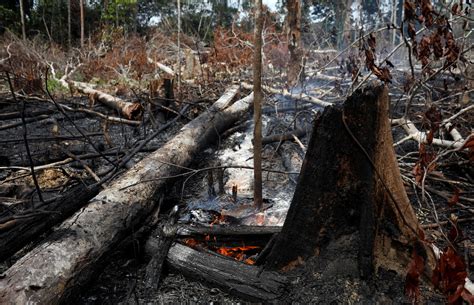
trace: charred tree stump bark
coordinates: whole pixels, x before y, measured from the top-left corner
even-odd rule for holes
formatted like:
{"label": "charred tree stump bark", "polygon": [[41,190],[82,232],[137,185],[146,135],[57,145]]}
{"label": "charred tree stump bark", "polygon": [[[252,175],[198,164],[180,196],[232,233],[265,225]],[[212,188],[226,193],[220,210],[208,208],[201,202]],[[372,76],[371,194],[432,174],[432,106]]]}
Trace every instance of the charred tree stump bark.
{"label": "charred tree stump bark", "polygon": [[[354,254],[360,278],[367,278],[377,273],[378,269],[392,270],[400,274],[405,274],[414,248],[430,265],[434,262],[432,252],[420,240],[419,235],[422,231],[406,194],[394,152],[388,113],[389,98],[387,89],[380,85],[357,92],[342,105],[327,107],[323,114],[315,120],[313,131],[294,196],[282,231],[278,237],[265,265],[267,269],[274,269],[297,265],[309,257],[318,255],[343,238],[351,236],[352,240],[358,241],[346,250]],[[429,271],[425,264],[425,271]]]}

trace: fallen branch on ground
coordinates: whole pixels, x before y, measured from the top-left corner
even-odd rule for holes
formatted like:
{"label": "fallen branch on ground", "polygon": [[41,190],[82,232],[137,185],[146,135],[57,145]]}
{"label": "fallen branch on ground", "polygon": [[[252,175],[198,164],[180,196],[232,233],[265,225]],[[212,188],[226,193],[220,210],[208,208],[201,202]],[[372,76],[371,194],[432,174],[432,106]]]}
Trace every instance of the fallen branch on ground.
{"label": "fallen branch on ground", "polygon": [[68,77],[76,70],[74,69],[67,73],[59,79],[56,77],[56,73],[52,64],[50,64],[51,71],[53,79],[57,81],[65,88],[71,91],[77,90],[79,92],[88,95],[91,100],[100,102],[105,105],[111,108],[119,111],[123,116],[129,120],[137,121],[142,117],[143,113],[143,108],[140,103],[136,102],[133,103],[125,101],[120,98],[113,96],[95,89],[93,89],[91,85],[83,82],[68,80]]}
{"label": "fallen branch on ground", "polygon": [[[401,118],[399,119],[395,119],[391,120],[392,124],[396,124],[401,126],[406,132],[408,136],[399,141],[393,144],[396,146],[407,140],[412,139],[420,143],[427,144],[427,136],[426,132],[422,132],[418,130],[414,124],[409,120],[405,118]],[[461,141],[453,141],[435,138],[432,140],[432,144],[437,146],[453,148],[457,149],[461,149],[465,143],[461,138]]]}
{"label": "fallen branch on ground", "polygon": [[[280,90],[264,85],[262,85],[262,89],[267,92],[270,93],[275,94],[279,94],[294,99],[306,101],[320,106],[325,107],[331,105],[332,105],[332,103],[326,102],[314,97],[308,95],[304,93],[294,94],[296,93],[290,93],[286,91]],[[244,89],[252,90],[253,89],[253,85],[245,82],[240,83]]]}

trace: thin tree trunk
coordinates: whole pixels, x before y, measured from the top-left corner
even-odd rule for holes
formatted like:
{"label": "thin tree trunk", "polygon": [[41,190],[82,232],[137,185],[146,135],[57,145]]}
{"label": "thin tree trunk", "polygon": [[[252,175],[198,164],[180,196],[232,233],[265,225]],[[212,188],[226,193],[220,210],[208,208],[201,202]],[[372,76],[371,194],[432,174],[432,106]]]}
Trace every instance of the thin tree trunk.
{"label": "thin tree trunk", "polygon": [[68,5],[67,9],[68,17],[68,47],[70,50],[71,46],[71,0],[68,0]]}
{"label": "thin tree trunk", "polygon": [[21,21],[22,35],[22,39],[25,40],[26,40],[26,29],[25,22],[24,9],[24,5],[23,0],[19,0],[20,8],[20,17]]}
{"label": "thin tree trunk", "polygon": [[262,7],[262,0],[255,0],[255,43],[253,67],[254,109],[254,137],[253,141],[254,157],[254,204],[256,208],[261,209],[263,204],[262,185],[262,135],[261,106],[263,97],[261,85],[262,71],[262,30],[263,26]]}
{"label": "thin tree trunk", "polygon": [[287,78],[288,76],[288,86],[293,86],[297,84],[301,74],[302,68],[301,57],[302,59],[301,42],[301,0],[287,0],[287,9],[288,13],[287,17],[288,47],[290,55],[290,59],[288,63]]}
{"label": "thin tree trunk", "polygon": [[[394,0],[392,5],[391,16],[391,23],[394,25],[396,25],[397,21],[397,16],[398,8],[397,10],[398,2],[399,1]],[[397,32],[396,30],[392,30],[392,45],[394,45],[395,47],[396,41]]]}
{"label": "thin tree trunk", "polygon": [[181,34],[181,9],[180,0],[177,0],[177,12],[178,18],[177,23],[178,21],[177,46],[178,47],[177,54],[177,88],[178,100],[180,99],[181,95],[181,60],[180,62],[181,54],[180,36]]}
{"label": "thin tree trunk", "polygon": [[84,46],[84,0],[80,0],[80,32],[81,30],[80,36],[80,40],[81,48],[85,47]]}
{"label": "thin tree trunk", "polygon": [[352,4],[352,0],[348,0],[346,1],[345,14],[343,28],[342,39],[342,43],[341,48],[345,48],[350,42],[351,38],[351,18],[352,10],[351,8]]}

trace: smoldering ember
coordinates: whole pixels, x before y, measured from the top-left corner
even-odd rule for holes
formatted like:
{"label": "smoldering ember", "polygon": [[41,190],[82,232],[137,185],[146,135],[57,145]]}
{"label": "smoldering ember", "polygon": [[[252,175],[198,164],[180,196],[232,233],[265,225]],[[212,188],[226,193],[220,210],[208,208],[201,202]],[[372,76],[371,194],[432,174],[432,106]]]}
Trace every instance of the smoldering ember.
{"label": "smoldering ember", "polygon": [[400,0],[334,1],[310,0],[262,1],[164,1],[132,0],[94,1],[74,0],[44,1],[5,0],[0,3],[0,304],[458,304],[474,304],[474,90],[473,9],[471,1]]}

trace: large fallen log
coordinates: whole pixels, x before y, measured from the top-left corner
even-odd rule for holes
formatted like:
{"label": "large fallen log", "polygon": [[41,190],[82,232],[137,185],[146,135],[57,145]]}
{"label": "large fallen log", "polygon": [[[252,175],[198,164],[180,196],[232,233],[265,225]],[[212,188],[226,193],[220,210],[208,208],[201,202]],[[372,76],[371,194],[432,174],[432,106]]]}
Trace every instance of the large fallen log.
{"label": "large fallen log", "polygon": [[40,304],[56,304],[66,301],[74,292],[75,288],[89,279],[103,256],[130,233],[138,228],[154,208],[156,198],[160,196],[166,183],[165,177],[171,177],[181,172],[201,149],[217,138],[218,134],[230,126],[248,111],[253,99],[253,95],[248,96],[230,106],[232,98],[236,95],[238,88],[232,87],[204,113],[183,127],[177,135],[158,150],[139,162],[90,201],[87,206],[72,216],[60,226],[39,246],[16,262],[12,267],[5,272],[0,282],[0,304],[24,304],[28,302]]}
{"label": "large fallen log", "polygon": [[260,272],[258,267],[249,265],[205,252],[200,252],[180,244],[176,244],[170,248],[167,260],[171,267],[190,277],[208,282],[245,299],[252,301],[263,301],[268,302],[275,301],[284,294],[287,283],[287,278],[276,273],[267,271]]}

